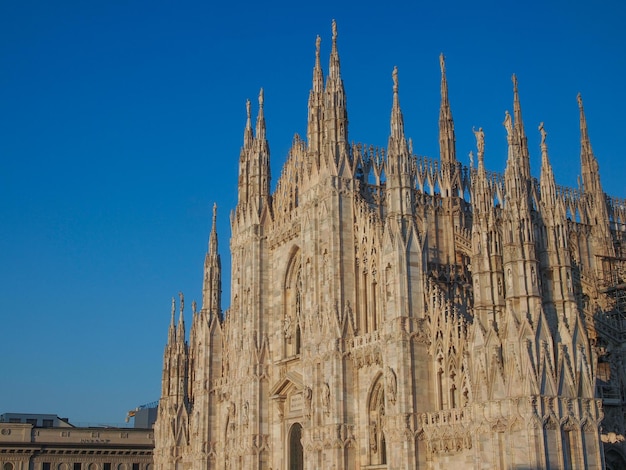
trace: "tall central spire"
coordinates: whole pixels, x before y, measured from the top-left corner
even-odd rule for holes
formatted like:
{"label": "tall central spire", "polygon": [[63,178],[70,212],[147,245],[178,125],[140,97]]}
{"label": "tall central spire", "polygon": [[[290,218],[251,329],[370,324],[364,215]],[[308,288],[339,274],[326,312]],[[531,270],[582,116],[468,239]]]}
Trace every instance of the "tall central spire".
{"label": "tall central spire", "polygon": [[348,155],[348,122],[345,92],[340,73],[340,62],[337,47],[337,25],[333,19],[332,26],[332,45],[329,63],[329,73],[326,84],[324,108],[325,144],[328,150],[327,157],[332,157],[336,165],[342,156]]}

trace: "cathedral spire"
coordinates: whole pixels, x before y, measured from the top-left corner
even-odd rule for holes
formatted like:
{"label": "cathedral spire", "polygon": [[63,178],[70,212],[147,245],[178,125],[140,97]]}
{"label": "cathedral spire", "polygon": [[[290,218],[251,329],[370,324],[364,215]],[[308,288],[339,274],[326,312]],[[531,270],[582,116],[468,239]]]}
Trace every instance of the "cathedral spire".
{"label": "cathedral spire", "polygon": [[395,66],[392,73],[393,85],[393,100],[390,123],[390,134],[388,142],[388,153],[387,157],[388,171],[388,189],[391,191],[388,197],[390,206],[389,214],[406,214],[412,211],[411,202],[412,198],[410,168],[410,156],[404,132],[404,126],[402,113],[400,108],[399,99],[398,69]]}
{"label": "cathedral spire", "polygon": [[589,137],[585,113],[581,94],[579,93],[577,97],[580,115],[581,154],[581,167],[583,186],[583,191],[589,193],[599,191],[602,192],[601,184],[599,176],[599,167],[596,159],[593,153]]}
{"label": "cathedral spire", "polygon": [[323,115],[323,105],[324,79],[321,65],[320,52],[321,38],[317,35],[316,42],[316,46],[315,63],[313,71],[313,78],[312,87],[309,96],[308,109],[309,117],[308,115],[307,135],[308,147],[310,151],[319,154],[321,147],[321,134]]}
{"label": "cathedral spire", "polygon": [[263,88],[261,88],[258,96],[259,108],[256,124],[256,140],[262,141],[266,139],[266,126],[264,114],[264,93]]}
{"label": "cathedral spire", "polygon": [[400,108],[399,99],[398,69],[395,66],[392,73],[393,85],[393,101],[391,117],[391,138],[395,141],[396,145],[400,145],[406,148],[406,141],[404,133],[404,126],[402,113]]}
{"label": "cathedral spire", "polygon": [[329,72],[326,84],[324,106],[324,121],[326,141],[325,144],[328,149],[327,157],[332,157],[336,165],[342,156],[346,156],[348,152],[348,122],[345,91],[340,73],[340,61],[337,46],[337,25],[333,19],[332,26],[332,45],[329,63]]}
{"label": "cathedral spire", "polygon": [[178,324],[177,329],[176,327],[177,340],[180,344],[184,344],[185,340],[185,335],[184,312],[184,296],[182,292],[179,292],[180,306],[180,310]]}
{"label": "cathedral spire", "polygon": [[514,99],[514,127],[516,143],[519,147],[519,153],[518,157],[520,160],[520,166],[525,178],[530,179],[530,161],[528,147],[522,117],[521,107],[518,89],[518,81],[516,76],[514,73],[512,76]]}
{"label": "cathedral spire", "polygon": [[244,132],[244,148],[249,149],[252,145],[254,137],[253,136],[253,132],[251,124],[251,106],[249,98],[246,102],[246,107],[247,117],[246,124]]}
{"label": "cathedral spire", "polygon": [[176,298],[172,297],[171,310],[171,319],[169,328],[168,333],[168,345],[173,345],[175,341],[176,337],[176,327],[175,322],[176,304],[175,299]]}
{"label": "cathedral spire", "polygon": [[218,240],[216,226],[217,205],[213,204],[213,211],[212,227],[210,235],[208,250],[205,257],[204,270],[203,295],[203,303],[202,305],[203,311],[209,310],[213,314],[219,315],[221,312],[221,261],[218,252]]}
{"label": "cathedral spire", "polygon": [[552,167],[549,160],[546,141],[547,133],[545,130],[543,121],[541,122],[538,128],[541,134],[541,142],[540,146],[542,155],[542,160],[540,180],[541,199],[546,203],[553,205],[556,203],[556,186]]}
{"label": "cathedral spire", "polygon": [[441,78],[441,100],[439,120],[439,130],[440,158],[442,163],[456,163],[455,146],[455,138],[454,125],[448,95],[448,88],[446,75],[445,60],[443,53],[441,53],[439,58],[442,77]]}

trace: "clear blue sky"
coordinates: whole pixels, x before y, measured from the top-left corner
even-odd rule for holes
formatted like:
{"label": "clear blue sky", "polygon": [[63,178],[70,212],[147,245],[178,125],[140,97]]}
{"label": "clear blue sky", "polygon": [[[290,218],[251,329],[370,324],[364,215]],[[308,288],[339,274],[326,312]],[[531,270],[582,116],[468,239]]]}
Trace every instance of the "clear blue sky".
{"label": "clear blue sky", "polygon": [[170,298],[183,290],[188,304],[200,297],[203,261],[211,222],[211,205],[217,201],[220,244],[228,293],[229,261],[229,213],[236,201],[237,164],[245,120],[245,99],[251,98],[255,114],[258,89],[263,86],[273,174],[277,177],[295,132],[305,135],[307,102],[317,33],[322,37],[322,63],[327,66],[332,18],[338,20],[340,62],[348,99],[351,140],[385,147],[389,130],[393,65],[399,67],[400,97],[407,131],[418,154],[438,156],[439,52],[446,54],[450,96],[457,134],[457,154],[464,163],[475,144],[471,126],[483,126],[486,136],[486,165],[493,170],[503,170],[506,154],[504,111],[512,108],[511,73],[517,73],[534,175],[540,168],[538,122],[545,121],[550,154],[559,184],[574,186],[580,170],[577,92],[583,95],[593,148],[598,159],[605,191],[626,198],[624,141],[626,96],[626,4],[620,0],[603,1],[383,2],[301,2],[25,1],[0,2],[0,335],[0,412],[53,412],[79,423],[121,423],[130,408],[159,398],[162,357],[169,322]]}

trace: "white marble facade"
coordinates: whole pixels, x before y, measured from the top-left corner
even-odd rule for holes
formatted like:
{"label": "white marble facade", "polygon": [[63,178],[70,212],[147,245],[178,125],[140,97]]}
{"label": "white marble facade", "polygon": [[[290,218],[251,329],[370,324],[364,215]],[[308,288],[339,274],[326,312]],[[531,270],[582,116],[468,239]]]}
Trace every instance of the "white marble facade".
{"label": "white marble facade", "polygon": [[309,98],[307,138],[295,138],[273,193],[270,189],[269,151],[261,90],[255,126],[249,104],[239,164],[238,202],[232,216],[230,309],[221,311],[221,270],[214,220],[205,262],[203,301],[186,340],[181,294],[179,321],[174,303],[164,361],[162,395],[156,429],[155,467],[159,469],[433,469],[437,468],[524,469],[562,468],[593,469],[622,465],[624,368],[622,364],[620,284],[624,271],[626,203],[603,193],[596,159],[592,151],[580,96],[582,189],[557,187],[549,159],[545,128],[540,125],[542,165],[539,179],[532,178],[517,82],[513,76],[513,111],[504,120],[508,143],[504,175],[484,168],[484,132],[476,129],[476,165],[468,168],[458,163],[443,55],[438,160],[415,156],[405,133],[400,104],[398,70],[394,70],[389,142],[386,150],[349,142],[346,98],[340,71],[336,26],[333,22],[331,55],[326,75],[321,68],[319,37]]}

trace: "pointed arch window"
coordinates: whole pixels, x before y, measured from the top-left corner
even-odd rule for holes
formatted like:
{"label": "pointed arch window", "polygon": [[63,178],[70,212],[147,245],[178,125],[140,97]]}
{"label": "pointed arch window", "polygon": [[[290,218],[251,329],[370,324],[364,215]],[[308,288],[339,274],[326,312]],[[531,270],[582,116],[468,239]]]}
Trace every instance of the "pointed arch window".
{"label": "pointed arch window", "polygon": [[372,389],[368,405],[369,437],[370,465],[383,465],[387,463],[387,454],[385,432],[385,402],[384,381],[381,374],[377,379]]}
{"label": "pointed arch window", "polygon": [[283,328],[284,346],[284,357],[290,357],[299,354],[301,349],[301,338],[302,334],[301,327],[303,297],[302,278],[299,250],[297,250],[292,257],[287,269],[284,287],[284,308],[282,328]]}

